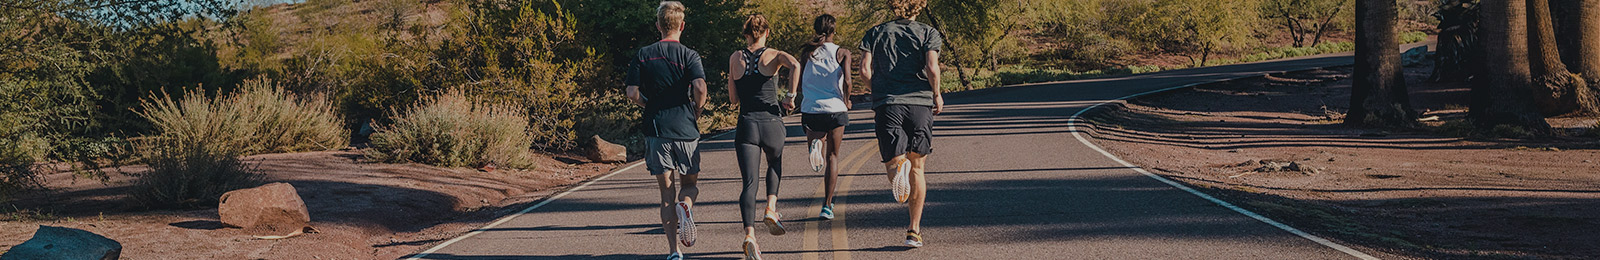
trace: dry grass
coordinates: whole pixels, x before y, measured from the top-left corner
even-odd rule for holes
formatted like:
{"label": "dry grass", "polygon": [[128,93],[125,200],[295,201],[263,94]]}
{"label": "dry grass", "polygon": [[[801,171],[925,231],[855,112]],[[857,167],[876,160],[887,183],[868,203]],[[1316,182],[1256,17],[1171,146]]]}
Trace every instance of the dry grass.
{"label": "dry grass", "polygon": [[322,95],[302,96],[290,93],[268,81],[247,81],[235,92],[216,98],[208,98],[202,93],[192,91],[180,99],[164,96],[144,101],[142,115],[154,125],[158,134],[153,138],[162,139],[161,144],[199,144],[216,151],[236,151],[241,155],[329,150],[347,147],[349,132],[341,126],[343,119],[336,113],[332,104]]}
{"label": "dry grass", "polygon": [[529,118],[524,109],[510,104],[486,102],[469,96],[460,90],[451,90],[439,95],[427,98],[401,111],[394,111],[398,116],[392,125],[378,127],[377,132],[371,136],[372,149],[368,149],[367,154],[374,159],[387,162],[414,162],[449,167],[469,167],[492,163],[505,167],[518,168],[529,168],[533,166],[533,136],[529,131]]}
{"label": "dry grass", "polygon": [[236,92],[210,99],[205,93],[192,91],[179,100],[167,95],[144,101],[141,114],[155,126],[157,133],[136,142],[141,158],[149,165],[150,171],[139,173],[131,197],[150,208],[186,208],[215,206],[219,195],[231,190],[258,184],[259,174],[245,166],[238,157],[251,154],[337,149],[347,146],[348,132],[340,126],[342,121],[326,98],[319,95],[304,97],[290,93],[268,81],[253,81],[244,83]]}

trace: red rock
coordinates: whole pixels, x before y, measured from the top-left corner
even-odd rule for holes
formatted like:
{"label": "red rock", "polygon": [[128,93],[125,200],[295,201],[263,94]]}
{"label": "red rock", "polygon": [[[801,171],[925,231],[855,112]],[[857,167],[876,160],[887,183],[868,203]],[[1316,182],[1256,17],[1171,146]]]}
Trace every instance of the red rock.
{"label": "red rock", "polygon": [[243,228],[246,233],[255,236],[292,236],[309,227],[309,215],[306,205],[292,185],[285,183],[270,183],[259,187],[230,191],[221,196],[218,212],[222,223],[229,226]]}

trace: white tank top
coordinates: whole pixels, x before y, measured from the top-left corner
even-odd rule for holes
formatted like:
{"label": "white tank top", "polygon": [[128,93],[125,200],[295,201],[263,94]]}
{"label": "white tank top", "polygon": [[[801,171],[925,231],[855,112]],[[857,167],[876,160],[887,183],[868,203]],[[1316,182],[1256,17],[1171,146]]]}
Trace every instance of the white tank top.
{"label": "white tank top", "polygon": [[849,111],[842,99],[845,97],[843,86],[843,72],[840,64],[837,60],[837,52],[840,46],[832,43],[825,43],[822,47],[813,52],[806,63],[801,81],[804,100],[799,104],[802,113],[813,114],[839,113]]}

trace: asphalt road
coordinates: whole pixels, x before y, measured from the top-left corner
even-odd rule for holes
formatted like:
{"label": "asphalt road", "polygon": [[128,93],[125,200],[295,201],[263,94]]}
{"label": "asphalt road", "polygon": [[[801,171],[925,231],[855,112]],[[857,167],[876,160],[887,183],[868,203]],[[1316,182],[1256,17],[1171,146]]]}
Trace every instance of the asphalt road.
{"label": "asphalt road", "polygon": [[[927,170],[930,190],[923,227],[928,246],[913,249],[902,246],[907,216],[906,207],[892,199],[873,137],[871,112],[863,104],[850,112],[852,122],[841,150],[841,178],[836,220],[822,221],[817,218],[822,196],[821,174],[809,170],[802,130],[792,117],[789,121],[780,210],[788,218],[789,234],[774,237],[758,231],[758,238],[767,259],[1358,259],[1365,254],[1393,258],[1370,250],[1339,251],[1332,243],[1320,243],[1173,186],[1114,159],[1078,139],[1071,128],[1073,114],[1091,106],[1130,95],[1193,84],[1286,71],[1352,64],[1349,53],[1287,60],[1002,88],[947,94],[947,110],[936,118],[934,150]],[[666,247],[658,219],[658,192],[653,178],[641,166],[625,169],[564,194],[528,211],[411,257],[422,259],[555,259],[559,258],[664,259]],[[730,134],[704,141],[701,194],[695,211],[700,233],[697,246],[684,250],[690,259],[738,259],[743,235],[736,202],[741,188]]]}

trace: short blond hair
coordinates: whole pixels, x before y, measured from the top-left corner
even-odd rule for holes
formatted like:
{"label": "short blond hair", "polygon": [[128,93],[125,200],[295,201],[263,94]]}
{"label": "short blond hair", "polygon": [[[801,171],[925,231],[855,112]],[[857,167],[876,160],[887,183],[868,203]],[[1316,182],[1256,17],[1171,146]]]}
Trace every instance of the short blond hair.
{"label": "short blond hair", "polygon": [[684,21],[686,8],[681,2],[675,1],[664,1],[659,4],[656,14],[657,22],[663,29],[668,31],[683,30],[682,25]]}
{"label": "short blond hair", "polygon": [[918,16],[927,6],[928,0],[887,0],[890,9],[897,15],[903,18],[912,18]]}

